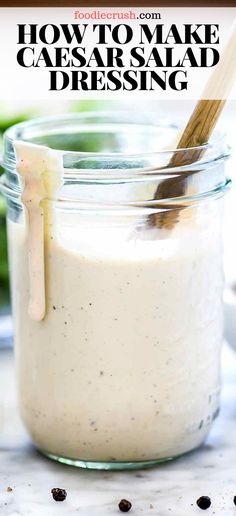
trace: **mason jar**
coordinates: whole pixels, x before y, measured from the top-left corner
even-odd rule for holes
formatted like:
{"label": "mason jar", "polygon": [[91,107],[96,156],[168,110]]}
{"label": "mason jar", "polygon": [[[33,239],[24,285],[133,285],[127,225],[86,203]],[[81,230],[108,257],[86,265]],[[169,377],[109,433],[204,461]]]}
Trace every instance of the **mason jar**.
{"label": "mason jar", "polygon": [[[49,457],[64,463],[89,468],[106,469],[139,468],[177,457],[199,446],[206,437],[219,410],[223,275],[222,258],[222,224],[223,198],[230,181],[225,177],[224,164],[228,151],[223,139],[217,136],[209,144],[199,147],[175,150],[179,132],[179,127],[154,122],[149,116],[134,117],[129,114],[92,113],[40,119],[19,124],[7,130],[4,140],[4,173],[2,188],[8,204],[8,235],[19,405],[23,420],[37,448]],[[37,193],[43,176],[44,195]],[[52,195],[52,182],[58,183]],[[25,193],[28,186],[32,197]]]}

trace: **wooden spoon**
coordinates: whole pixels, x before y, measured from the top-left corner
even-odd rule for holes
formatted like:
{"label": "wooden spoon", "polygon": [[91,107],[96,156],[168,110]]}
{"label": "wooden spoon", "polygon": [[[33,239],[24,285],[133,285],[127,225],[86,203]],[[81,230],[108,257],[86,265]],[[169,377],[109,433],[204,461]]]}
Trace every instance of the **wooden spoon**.
{"label": "wooden spoon", "polygon": [[[189,119],[176,148],[184,150],[175,151],[169,163],[167,168],[180,167],[197,162],[202,156],[206,149],[206,145],[209,140],[226,102],[226,100],[235,81],[236,75],[236,22],[234,22],[230,37],[219,62],[207,83],[202,95]],[[183,196],[186,190],[186,180],[191,171],[186,171],[181,181],[179,177],[170,178],[165,180],[160,183],[155,192],[154,199],[168,199]],[[182,208],[170,209],[150,216],[149,225],[156,226],[160,228],[172,229],[178,221],[179,213]]]}

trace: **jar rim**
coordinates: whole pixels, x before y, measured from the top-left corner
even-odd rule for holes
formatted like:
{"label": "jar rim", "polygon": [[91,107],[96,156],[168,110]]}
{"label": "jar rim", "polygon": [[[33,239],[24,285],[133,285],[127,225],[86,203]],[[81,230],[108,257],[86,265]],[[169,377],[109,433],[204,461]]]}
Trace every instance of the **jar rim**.
{"label": "jar rim", "polygon": [[[16,140],[21,140],[30,142],[30,139],[24,139],[24,130],[27,129],[35,130],[41,126],[49,127],[55,124],[58,130],[59,126],[58,123],[61,122],[63,127],[64,123],[71,123],[82,120],[86,120],[90,121],[94,119],[96,124],[99,119],[105,118],[115,125],[122,124],[126,122],[130,125],[149,126],[164,129],[169,129],[180,130],[180,125],[171,123],[166,117],[164,120],[156,122],[152,113],[141,113],[135,116],[130,111],[122,111],[118,112],[112,111],[90,111],[74,113],[54,115],[36,118],[17,123],[7,129],[4,134],[4,139],[13,142]],[[214,149],[225,142],[225,133],[216,132],[214,137],[210,141],[200,145],[196,145],[189,147],[177,148],[170,146],[171,147],[151,151],[137,152],[92,152],[57,149],[55,149],[64,154],[68,154],[82,156],[100,156],[118,158],[139,157],[151,155],[156,156],[160,154],[176,153],[180,153],[184,151],[188,151],[204,150],[205,152],[209,149]],[[132,114],[132,119],[130,118]]]}
{"label": "jar rim", "polygon": [[[229,150],[223,136],[218,134],[207,144],[186,149],[189,157],[189,153],[204,149],[199,159],[193,160],[189,159],[188,163],[180,166],[170,162],[175,153],[182,153],[185,149],[164,149],[151,152],[127,153],[80,152],[72,150],[57,149],[63,156],[64,180],[64,187],[87,185],[121,185],[138,182],[145,183],[160,182],[170,177],[184,178],[191,174],[195,175],[203,171],[209,178],[207,189],[207,194],[217,195],[224,192],[229,184],[224,174],[219,178],[214,179],[214,175],[210,169],[217,166],[229,156]],[[108,112],[97,111],[38,118],[16,124],[6,131],[4,137],[4,156],[3,163],[6,173],[1,182],[1,188],[7,197],[11,195],[17,199],[21,194],[21,186],[16,169],[16,162],[14,148],[14,140],[30,141],[29,143],[38,143],[24,137],[27,133],[35,135],[38,130],[44,134],[48,126],[57,136],[64,127],[70,133],[72,124],[74,132],[73,137],[77,135],[76,130],[82,127],[82,122],[92,124],[95,129],[108,123],[114,128],[118,127],[123,128],[126,121],[129,130],[131,126],[147,129],[149,127],[151,136],[152,131],[171,131],[176,134],[178,126],[165,120],[160,124],[153,118],[153,114],[146,114],[140,118],[140,114],[130,120],[130,112]],[[71,207],[75,200],[70,190],[66,189],[67,195],[59,194],[59,200],[64,203],[69,202]],[[171,195],[158,200],[158,205],[174,201]],[[191,197],[199,200],[198,194],[206,193],[205,185],[204,192],[194,192]],[[150,198],[145,200],[145,204],[151,206]],[[179,202],[175,196],[175,204]],[[180,199],[184,199],[181,194]],[[49,148],[55,148],[48,145]]]}

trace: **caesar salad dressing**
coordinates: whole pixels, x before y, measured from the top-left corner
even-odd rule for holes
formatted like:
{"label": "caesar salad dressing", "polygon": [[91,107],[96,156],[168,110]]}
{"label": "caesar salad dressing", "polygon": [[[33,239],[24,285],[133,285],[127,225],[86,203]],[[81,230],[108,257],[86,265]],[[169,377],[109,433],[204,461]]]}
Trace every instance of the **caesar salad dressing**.
{"label": "caesar salad dressing", "polygon": [[[222,335],[222,283],[221,240],[219,227],[214,222],[197,227],[189,223],[188,231],[177,224],[170,238],[134,240],[127,238],[122,227],[113,224],[110,216],[106,226],[98,223],[97,214],[89,216],[89,222],[81,214],[56,211],[46,247],[45,258],[46,312],[43,320],[35,321],[27,315],[30,286],[27,245],[30,228],[22,218],[16,222],[9,221],[8,228],[10,253],[17,362],[21,411],[25,422],[38,448],[56,456],[93,461],[142,461],[174,456],[196,447],[204,439],[217,412],[219,403],[219,366]],[[30,148],[26,145],[19,150],[21,159],[28,161],[28,179],[30,183]],[[34,164],[37,170],[52,170],[48,163],[42,168],[43,150],[37,167],[36,153]],[[57,186],[61,179],[61,165],[59,159],[56,180]],[[34,183],[36,198],[44,198],[45,191],[37,193],[38,183]]]}

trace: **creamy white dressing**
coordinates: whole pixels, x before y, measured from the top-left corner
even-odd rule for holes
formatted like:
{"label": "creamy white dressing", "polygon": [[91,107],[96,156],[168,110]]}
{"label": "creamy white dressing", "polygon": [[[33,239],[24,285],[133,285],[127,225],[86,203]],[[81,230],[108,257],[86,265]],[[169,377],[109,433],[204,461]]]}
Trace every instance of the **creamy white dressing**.
{"label": "creamy white dressing", "polygon": [[59,152],[46,147],[21,141],[16,141],[14,145],[16,156],[16,169],[22,180],[23,192],[21,197],[27,213],[28,229],[28,259],[29,287],[30,289],[28,311],[30,317],[34,320],[39,321],[43,319],[45,315],[46,304],[45,291],[45,281],[44,252],[45,240],[53,230],[53,213],[50,201],[56,198],[58,192],[63,182],[63,175],[62,154]]}
{"label": "creamy white dressing", "polygon": [[198,446],[207,434],[218,409],[219,395],[220,350],[222,339],[222,268],[221,235],[219,220],[212,216],[210,209],[185,210],[193,216],[181,214],[181,221],[167,237],[161,240],[145,238],[129,238],[137,222],[119,224],[116,217],[95,213],[87,214],[53,209],[50,200],[54,198],[62,180],[61,156],[53,151],[21,142],[16,144],[17,170],[24,180],[23,200],[28,216],[26,220],[22,217],[16,222],[9,221],[8,230],[15,329],[16,356],[21,414],[38,448],[56,456],[93,461],[142,461],[172,457]]}

